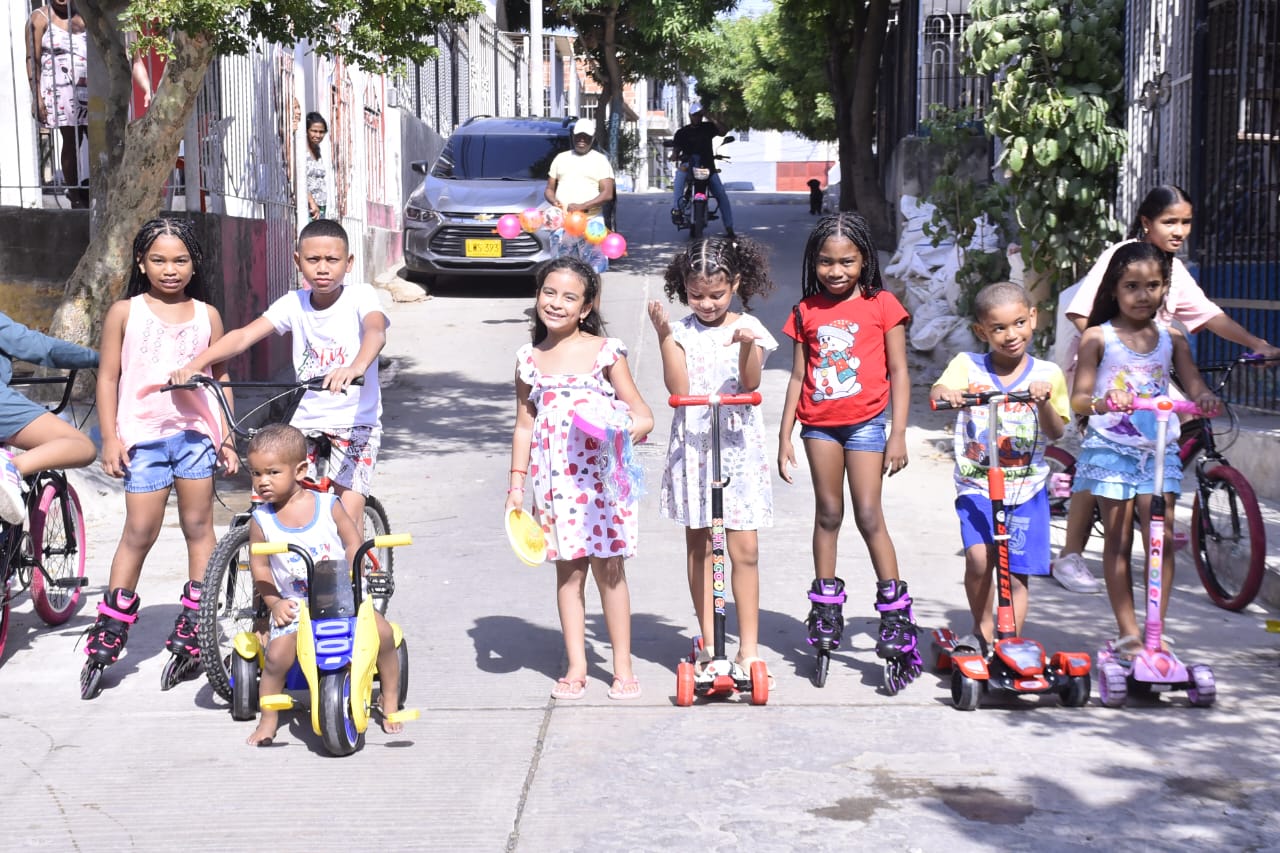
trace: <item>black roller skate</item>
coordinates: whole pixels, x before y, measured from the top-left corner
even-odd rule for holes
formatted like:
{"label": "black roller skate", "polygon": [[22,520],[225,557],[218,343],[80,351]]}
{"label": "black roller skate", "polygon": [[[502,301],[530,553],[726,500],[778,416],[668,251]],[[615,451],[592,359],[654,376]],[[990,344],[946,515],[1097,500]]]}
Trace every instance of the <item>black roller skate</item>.
{"label": "black roller skate", "polygon": [[198,581],[187,581],[180,598],[182,609],[178,616],[173,629],[165,644],[167,650],[171,652],[172,656],[163,669],[161,679],[161,689],[166,691],[200,669],[200,649],[197,638],[197,618],[202,590],[202,583]]}
{"label": "black roller skate", "polygon": [[846,599],[844,580],[837,577],[830,579],[817,578],[813,581],[808,596],[811,602],[811,609],[806,622],[809,631],[808,643],[815,647],[818,655],[814,682],[817,687],[824,686],[828,672],[831,651],[839,647],[844,625],[842,606]]}
{"label": "black roller skate", "polygon": [[918,676],[922,670],[923,661],[918,649],[917,629],[911,608],[912,602],[906,582],[899,580],[877,581],[877,596],[875,607],[880,614],[879,635],[876,649],[878,656],[884,659],[883,676],[883,686],[890,695],[894,695]]}
{"label": "black roller skate", "polygon": [[98,616],[96,622],[89,628],[85,651],[88,658],[82,669],[80,681],[82,699],[93,699],[100,693],[100,681],[103,670],[117,660],[124,649],[130,624],[136,623],[140,600],[136,592],[115,587],[106,593],[102,602],[98,604]]}

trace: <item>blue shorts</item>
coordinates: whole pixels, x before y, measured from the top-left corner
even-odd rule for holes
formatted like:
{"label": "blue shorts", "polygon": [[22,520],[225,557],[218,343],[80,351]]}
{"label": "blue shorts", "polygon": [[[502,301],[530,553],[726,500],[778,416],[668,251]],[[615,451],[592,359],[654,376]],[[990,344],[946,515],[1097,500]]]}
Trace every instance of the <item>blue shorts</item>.
{"label": "blue shorts", "polygon": [[146,493],[170,487],[176,479],[202,479],[211,477],[215,471],[216,456],[212,441],[207,435],[193,431],[185,431],[166,438],[137,444],[130,449],[124,480],[126,493]]}
{"label": "blue shorts", "polygon": [[[1073,491],[1087,491],[1097,497],[1121,501],[1127,501],[1139,495],[1152,495],[1155,490],[1155,452],[1139,452],[1130,448],[1116,449],[1098,446],[1092,447],[1082,446],[1077,458],[1076,474],[1073,481]],[[1177,443],[1171,441],[1166,449],[1163,477],[1163,492],[1178,495],[1181,491],[1183,472]]]}
{"label": "blue shorts", "polygon": [[802,439],[813,439],[833,442],[839,444],[847,451],[860,451],[884,453],[887,442],[887,415],[883,410],[879,415],[861,423],[847,426],[802,426],[800,435]]}
{"label": "blue shorts", "polygon": [[269,634],[269,643],[280,637],[286,636],[297,632],[299,628],[299,620],[295,618],[294,621],[284,626],[279,626],[273,623],[271,624]]}
{"label": "blue shorts", "polygon": [[31,400],[21,393],[0,384],[0,441],[7,441],[35,420],[48,411],[45,407]]}
{"label": "blue shorts", "polygon": [[[1016,506],[1006,506],[1006,529],[1010,537],[1008,541],[1010,571],[1015,574],[1028,575],[1048,575],[1050,571],[1049,507],[1046,489],[1040,489],[1031,499]],[[955,505],[961,528],[962,541],[965,549],[982,544],[995,545],[990,501],[985,495],[965,494],[956,498]]]}

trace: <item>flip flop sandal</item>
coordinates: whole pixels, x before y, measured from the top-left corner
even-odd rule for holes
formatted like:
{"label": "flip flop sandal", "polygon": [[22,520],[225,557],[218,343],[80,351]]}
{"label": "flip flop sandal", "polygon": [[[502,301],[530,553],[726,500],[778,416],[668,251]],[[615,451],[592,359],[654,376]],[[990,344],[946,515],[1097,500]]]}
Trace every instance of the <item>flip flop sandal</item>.
{"label": "flip flop sandal", "polygon": [[587,683],[585,678],[571,679],[559,678],[550,694],[552,698],[559,700],[580,700],[585,696]]}
{"label": "flip flop sandal", "polygon": [[[628,700],[640,698],[641,694],[638,678],[634,676],[628,679],[624,679],[619,677],[614,677],[613,684],[607,694],[611,700]],[[627,690],[634,685],[634,691]]]}

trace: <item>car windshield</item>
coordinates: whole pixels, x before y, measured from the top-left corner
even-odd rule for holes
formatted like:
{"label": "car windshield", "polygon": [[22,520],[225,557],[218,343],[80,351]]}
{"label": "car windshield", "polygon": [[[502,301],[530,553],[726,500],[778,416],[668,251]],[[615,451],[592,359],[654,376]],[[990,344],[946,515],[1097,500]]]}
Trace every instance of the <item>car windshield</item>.
{"label": "car windshield", "polygon": [[432,169],[432,176],[453,180],[546,180],[551,162],[558,153],[569,149],[571,139],[567,136],[476,134],[472,135],[456,135],[449,140]]}

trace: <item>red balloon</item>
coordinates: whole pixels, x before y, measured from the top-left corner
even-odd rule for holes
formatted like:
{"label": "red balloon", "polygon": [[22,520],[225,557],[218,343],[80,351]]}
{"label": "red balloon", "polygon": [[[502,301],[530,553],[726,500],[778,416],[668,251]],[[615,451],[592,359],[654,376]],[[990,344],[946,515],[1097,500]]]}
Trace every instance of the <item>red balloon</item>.
{"label": "red balloon", "polygon": [[601,251],[605,256],[611,260],[622,257],[626,252],[627,244],[625,239],[619,232],[610,232],[603,240],[600,244]]}
{"label": "red balloon", "polygon": [[573,211],[566,214],[564,218],[563,227],[566,233],[575,237],[579,237],[583,235],[586,229],[588,221],[586,214],[581,211]]}
{"label": "red balloon", "polygon": [[518,236],[522,233],[522,228],[520,218],[514,214],[506,214],[499,218],[496,228],[498,234],[505,239],[512,239]]}

